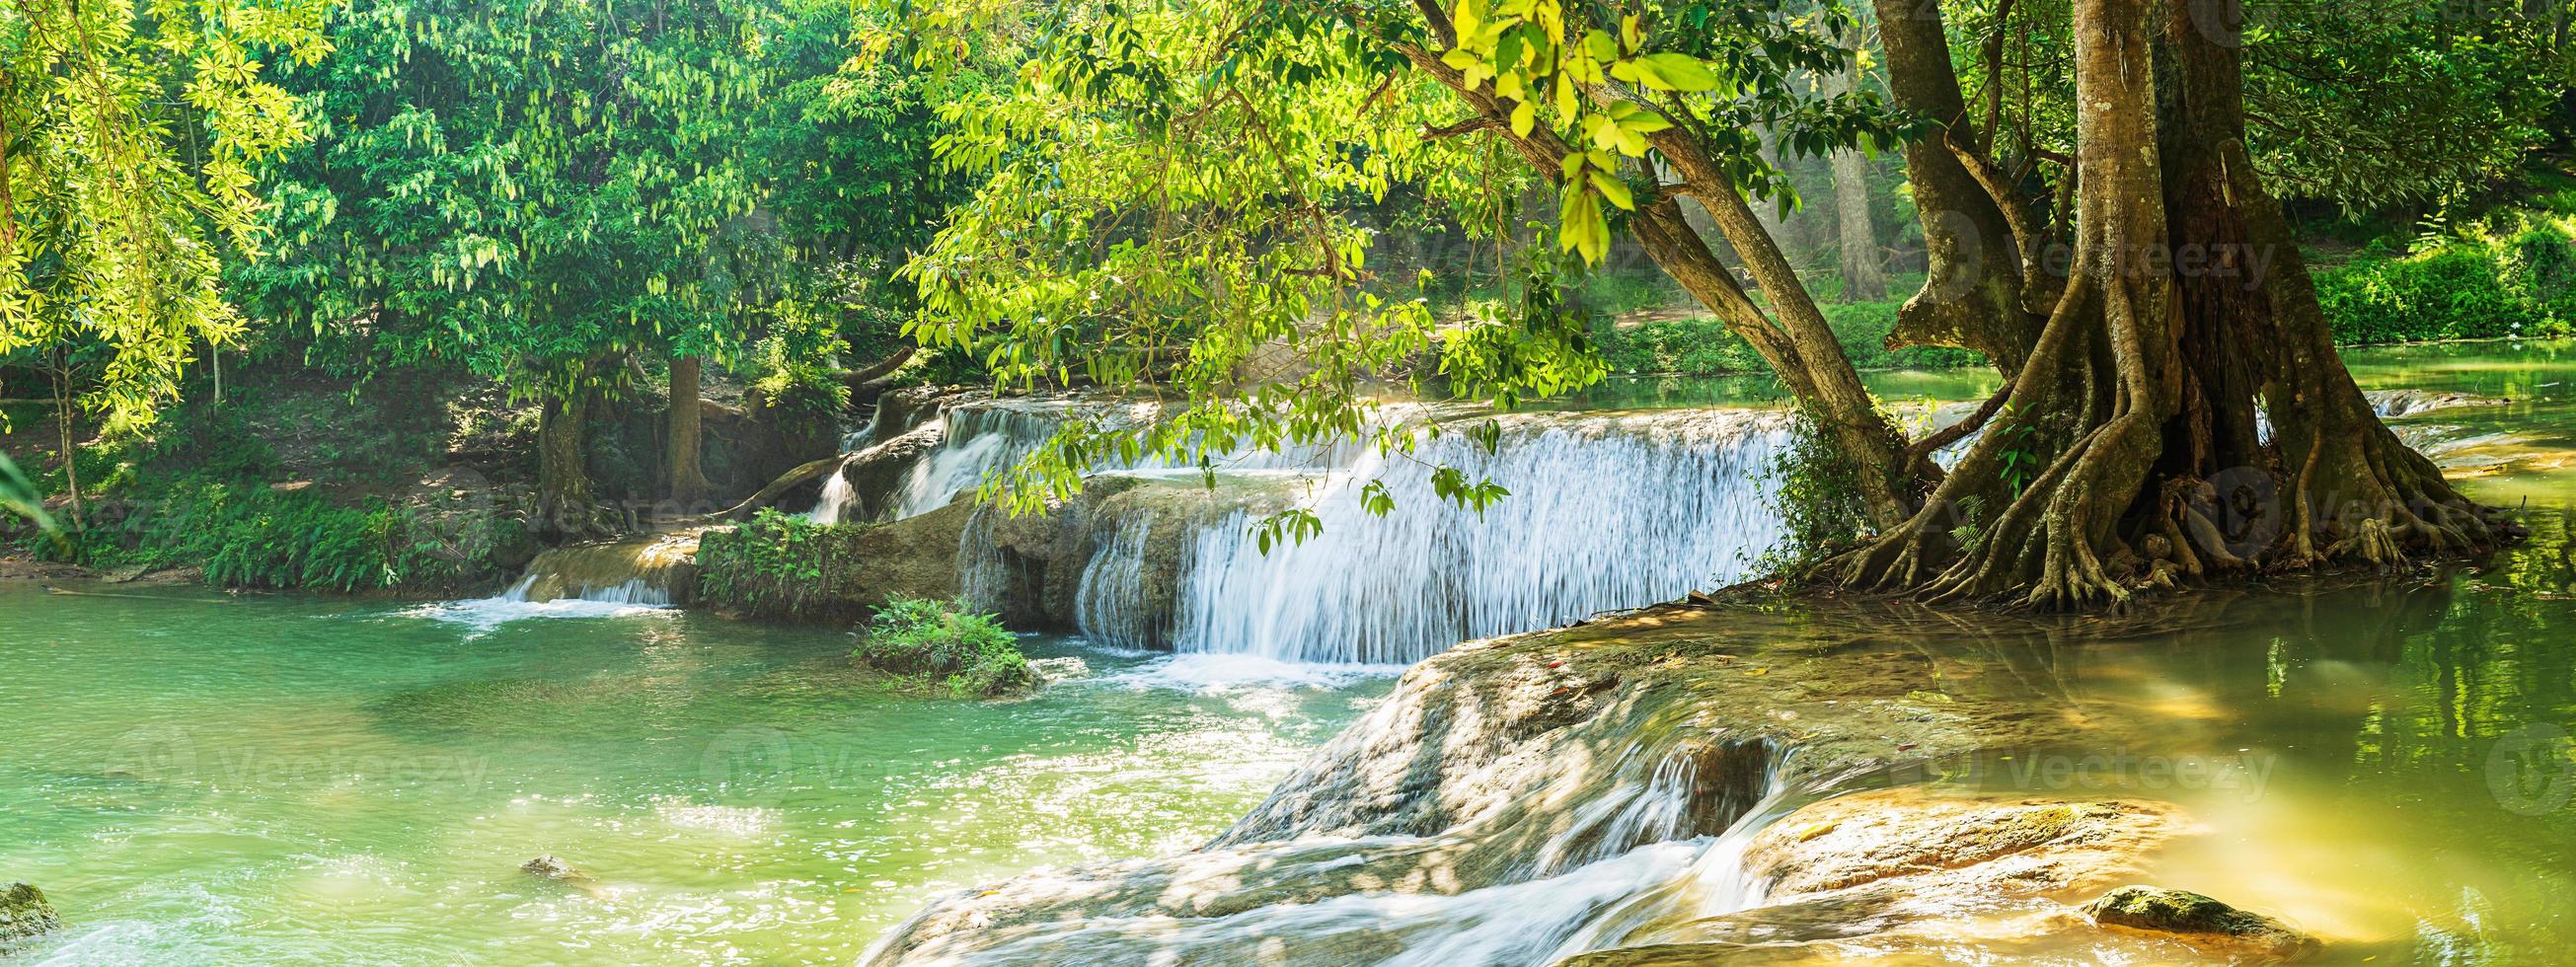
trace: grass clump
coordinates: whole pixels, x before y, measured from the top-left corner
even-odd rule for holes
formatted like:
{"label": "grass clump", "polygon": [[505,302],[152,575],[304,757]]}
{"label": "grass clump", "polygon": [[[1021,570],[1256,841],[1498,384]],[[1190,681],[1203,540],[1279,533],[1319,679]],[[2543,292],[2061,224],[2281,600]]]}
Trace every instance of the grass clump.
{"label": "grass clump", "polygon": [[867,665],[898,674],[942,681],[950,692],[963,696],[993,697],[1023,692],[1035,686],[1038,678],[1019,648],[1013,635],[1001,626],[996,615],[975,612],[962,601],[896,597],[877,609],[854,656]]}

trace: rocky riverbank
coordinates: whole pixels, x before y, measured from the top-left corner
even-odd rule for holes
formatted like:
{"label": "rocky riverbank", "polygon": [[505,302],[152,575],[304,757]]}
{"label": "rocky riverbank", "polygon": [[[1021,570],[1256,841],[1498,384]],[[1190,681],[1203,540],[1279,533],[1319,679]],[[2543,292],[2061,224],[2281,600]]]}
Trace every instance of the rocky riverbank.
{"label": "rocky riverbank", "polygon": [[939,897],[870,952],[869,964],[1122,962],[1357,963],[1725,963],[1756,950],[1766,963],[1925,953],[1964,933],[2018,930],[2046,943],[2104,940],[2152,950],[2179,940],[2106,932],[2076,906],[2136,876],[2144,859],[2194,826],[2178,807],[2153,800],[1925,785],[1926,764],[2055,741],[2073,728],[2110,736],[2119,727],[2048,706],[2017,687],[2006,653],[1933,655],[1870,635],[1865,618],[1834,619],[1736,605],[1658,607],[1563,629],[1466,644],[1415,666],[1386,701],[1284,780],[1266,801],[1201,850],[1035,873]]}

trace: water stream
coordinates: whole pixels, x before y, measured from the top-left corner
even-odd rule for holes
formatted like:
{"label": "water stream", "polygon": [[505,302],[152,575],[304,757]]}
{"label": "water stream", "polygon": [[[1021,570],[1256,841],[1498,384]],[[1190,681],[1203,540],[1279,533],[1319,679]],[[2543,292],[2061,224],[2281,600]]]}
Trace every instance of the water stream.
{"label": "water stream", "polygon": [[[1332,517],[1324,537],[1280,556],[1245,555],[1238,525],[1202,532],[1177,654],[1145,653],[1110,629],[1134,571],[1112,541],[1083,586],[1098,640],[1030,639],[1035,654],[1081,656],[1094,672],[1022,702],[980,703],[897,695],[849,664],[846,632],[724,622],[650,600],[662,584],[529,583],[498,599],[430,604],[172,590],[56,594],[0,583],[0,878],[45,886],[71,925],[22,954],[32,963],[845,963],[933,895],[1047,866],[1188,850],[1227,829],[1313,749],[1385,694],[1385,674],[1315,660],[1406,662],[1439,640],[1542,625],[1716,581],[1767,533],[1746,479],[1776,431],[1734,391],[1643,382],[1599,391],[1591,402],[1635,411],[1526,416],[1484,467],[1515,491],[1480,521],[1415,500],[1388,522]],[[1852,629],[1852,649],[1920,655],[1924,691],[2011,695],[2066,723],[2062,744],[1939,764],[1922,781],[1963,788],[2133,794],[2178,801],[2206,828],[2143,874],[2278,915],[2331,940],[2326,963],[2544,963],[2576,945],[2563,898],[2576,892],[2576,777],[2516,770],[2576,727],[2576,561],[2561,508],[2576,492],[2576,362],[2536,351],[2418,348],[2350,354],[2365,384],[2467,392],[2511,401],[2401,417],[2487,501],[2532,504],[2539,536],[2488,571],[2333,594],[2244,596],[2235,615],[2144,644],[1903,627]],[[1201,924],[1068,923],[1113,952],[1144,932],[1203,929],[1202,938],[1336,930],[1380,938],[1386,963],[1529,964],[1603,945],[1648,918],[1743,909],[1762,898],[1734,861],[1749,833],[1820,790],[1772,788],[1723,835],[1687,835],[1675,817],[1690,762],[1638,758],[1620,795],[1569,806],[1564,834],[1511,884],[1449,896],[1380,892],[1253,909]],[[1962,936],[1940,951],[1887,951],[1910,962],[1996,962],[1999,939]],[[597,879],[588,889],[531,880],[516,867],[539,853],[565,857]],[[954,465],[916,474],[922,501],[973,485]],[[2089,730],[2111,720],[2146,723],[2152,744],[2104,744]],[[2050,950],[2059,963],[2137,963],[2133,948]],[[1316,488],[1318,514],[1352,514],[1346,489]],[[1023,439],[1001,416],[963,442]],[[1973,399],[1974,376],[1923,395]]]}

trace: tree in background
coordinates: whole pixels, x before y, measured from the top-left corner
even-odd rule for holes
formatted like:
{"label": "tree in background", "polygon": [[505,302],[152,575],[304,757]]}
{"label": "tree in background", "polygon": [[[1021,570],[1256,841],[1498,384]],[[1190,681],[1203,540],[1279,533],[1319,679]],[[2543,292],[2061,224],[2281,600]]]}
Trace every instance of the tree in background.
{"label": "tree in background", "polygon": [[[1863,152],[1848,146],[1831,151],[1829,159],[1836,222],[1837,256],[1842,286],[1840,294],[1841,301],[1876,301],[1886,298],[1888,285],[1885,263],[1871,211],[1870,190],[1870,166]],[[1827,74],[1823,80],[1835,93],[1856,89],[1868,81],[1865,66],[1872,60],[1863,25],[1856,21],[1844,31],[1839,43],[1852,55],[1841,70]]]}
{"label": "tree in background", "polygon": [[372,363],[457,362],[540,404],[537,513],[543,530],[572,537],[602,529],[585,464],[584,425],[596,404],[631,392],[634,359],[721,359],[741,345],[734,315],[757,303],[755,277],[769,254],[761,182],[745,152],[755,108],[777,82],[760,52],[778,23],[767,5],[716,0],[643,6],[551,1],[394,3],[363,0],[333,27],[341,51],[318,68],[288,73],[287,84],[312,99],[321,123],[313,149],[293,157],[274,184],[279,258],[240,277],[268,319],[305,325],[332,350]]}
{"label": "tree in background", "polygon": [[224,247],[245,258],[261,254],[264,201],[253,186],[260,162],[305,140],[306,129],[289,95],[269,79],[265,56],[310,66],[331,48],[322,31],[326,1],[84,4],[69,0],[10,0],[0,4],[0,363],[30,363],[50,376],[74,521],[81,517],[76,424],[82,412],[97,414],[104,433],[128,432],[149,424],[199,346],[238,339],[243,323],[217,285]]}
{"label": "tree in background", "polygon": [[[308,355],[361,372],[387,362],[459,364],[540,405],[538,514],[550,529],[572,537],[597,531],[582,429],[600,402],[635,398],[642,363],[666,363],[670,405],[662,428],[665,494],[684,506],[706,496],[696,398],[706,369],[777,357],[752,345],[773,335],[798,343],[843,323],[838,307],[885,291],[878,277],[936,220],[942,203],[928,157],[930,111],[919,77],[849,61],[853,10],[844,3],[699,0],[634,7],[594,2],[359,2],[333,28],[344,50],[318,68],[290,73],[285,83],[314,102],[325,123],[312,150],[296,154],[272,184],[281,257],[235,277],[282,339],[308,339]],[[829,420],[839,396],[815,392],[811,418]]]}

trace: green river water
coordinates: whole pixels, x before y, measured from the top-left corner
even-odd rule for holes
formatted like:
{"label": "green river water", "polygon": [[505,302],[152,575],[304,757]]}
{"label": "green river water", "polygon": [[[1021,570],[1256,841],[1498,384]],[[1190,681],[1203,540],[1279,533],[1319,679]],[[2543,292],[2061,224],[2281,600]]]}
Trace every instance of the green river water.
{"label": "green river water", "polygon": [[[18,954],[37,963],[845,963],[933,894],[1040,866],[1190,848],[1224,827],[1304,755],[1386,691],[1388,679],[1101,651],[1067,640],[1032,639],[1032,652],[1085,658],[1092,673],[1024,701],[985,703],[896,695],[849,669],[846,632],[772,628],[653,608],[410,603],[168,590],[79,597],[0,583],[0,877],[44,886],[71,926]],[[2087,716],[2146,716],[2164,739],[2155,747],[2010,750],[1938,769],[1942,781],[2004,787],[2109,789],[2181,799],[2206,830],[2148,870],[2153,878],[2288,918],[2330,940],[2330,963],[2557,963],[2576,941],[2576,767],[2565,758],[2576,709],[2576,561],[2562,511],[2576,492],[2576,354],[2483,346],[2354,351],[2348,357],[2364,384],[2474,393],[2511,401],[2398,421],[2464,471],[2480,500],[2531,507],[2537,538],[2489,569],[2321,594],[2211,594],[2208,621],[2143,644],[1891,627],[1872,646],[1921,650],[1930,687],[2024,692],[2078,733]],[[1642,383],[1600,390],[1602,405],[1692,405],[1757,391]],[[1882,394],[1967,399],[1992,384],[1978,377],[1910,376]],[[1942,682],[1945,656],[2008,654],[2010,681]],[[589,890],[538,882],[516,868],[541,853],[565,857],[597,878]],[[1983,963],[1976,938],[1963,936],[1952,960]],[[2068,949],[2065,963],[2106,963],[2100,952]]]}

